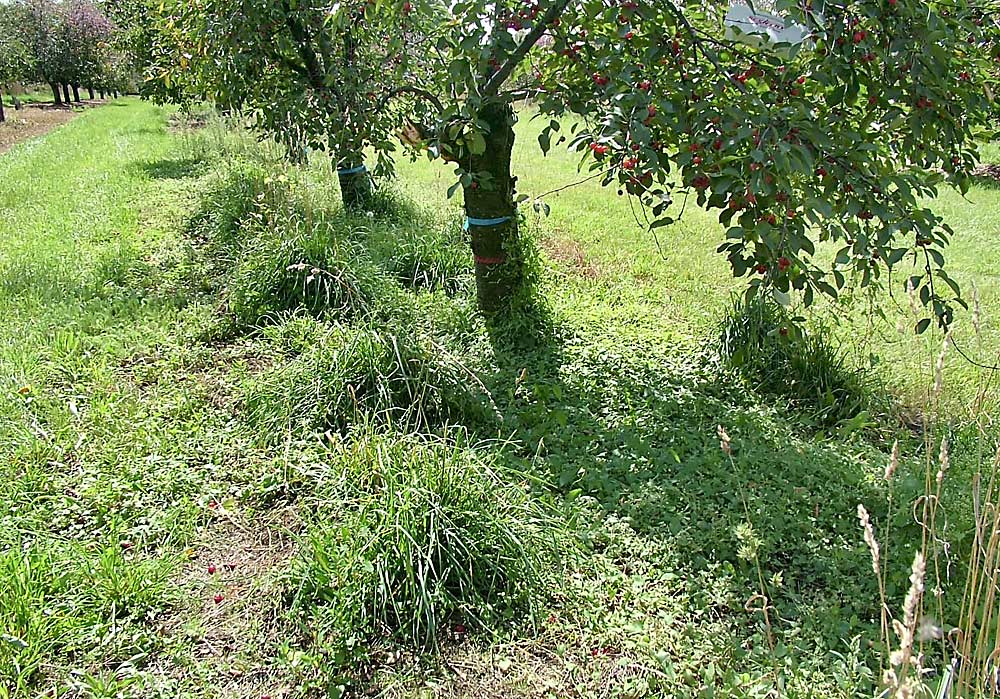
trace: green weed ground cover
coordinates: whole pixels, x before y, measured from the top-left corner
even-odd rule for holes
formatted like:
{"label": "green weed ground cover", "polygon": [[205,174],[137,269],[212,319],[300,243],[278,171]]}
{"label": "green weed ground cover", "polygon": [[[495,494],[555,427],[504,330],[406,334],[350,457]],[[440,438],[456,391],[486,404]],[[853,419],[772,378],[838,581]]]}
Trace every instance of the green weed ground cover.
{"label": "green weed ground cover", "polygon": [[[880,526],[890,524],[898,570],[889,570],[889,598],[898,609],[919,532],[908,507],[924,490],[924,458],[936,448],[887,421],[877,429],[816,430],[796,409],[722,366],[712,348],[734,284],[714,250],[720,229],[696,208],[657,242],[634,223],[628,203],[587,183],[557,195],[551,219],[527,222],[543,249],[545,306],[531,322],[486,332],[475,314],[457,203],[443,204],[448,173],[435,164],[406,164],[374,216],[349,217],[335,209],[328,168],[284,166],[274,148],[218,124],[197,132],[167,127],[176,114],[123,99],[0,158],[0,698],[57,695],[100,697],[406,696],[872,697],[878,682],[878,594],[854,510],[864,501]],[[850,361],[879,354],[878,375],[917,413],[941,339],[902,339],[892,318],[869,327],[861,302],[822,312],[832,335],[850,339]],[[960,233],[951,255],[957,279],[977,284],[983,309],[982,356],[996,351],[996,285],[990,269],[995,189],[973,190],[974,207],[948,194],[937,204]],[[576,179],[573,156],[535,157],[531,123],[524,122],[515,163],[524,191],[534,195]],[[986,444],[957,409],[945,428],[953,432],[952,481],[958,502]],[[949,355],[945,367],[945,404],[962,406],[978,392],[977,373]],[[957,577],[969,533],[962,507],[954,507],[949,531]],[[893,507],[882,477],[892,436],[903,438],[905,459],[893,483]],[[719,424],[732,436],[730,453],[720,447]],[[964,318],[955,335],[973,343]]]}

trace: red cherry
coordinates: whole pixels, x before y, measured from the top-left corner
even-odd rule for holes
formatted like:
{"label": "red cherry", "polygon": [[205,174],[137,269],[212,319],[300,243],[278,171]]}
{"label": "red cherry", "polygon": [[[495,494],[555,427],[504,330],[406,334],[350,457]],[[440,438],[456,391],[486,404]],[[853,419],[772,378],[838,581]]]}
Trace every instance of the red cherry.
{"label": "red cherry", "polygon": [[853,40],[855,44],[857,44],[864,40],[867,34],[863,31],[856,31],[853,35]]}
{"label": "red cherry", "polygon": [[790,219],[794,219],[796,216],[796,211],[789,208],[786,212],[786,216]]}
{"label": "red cherry", "polygon": [[723,143],[721,139],[716,139],[713,143],[713,148],[717,151],[721,150]]}
{"label": "red cherry", "polygon": [[210,575],[216,573],[216,566],[213,564],[209,564],[207,567],[207,571]]}
{"label": "red cherry", "polygon": [[695,155],[692,159],[693,164],[698,165],[702,164],[702,160],[701,156],[700,156]]}
{"label": "red cherry", "polygon": [[403,3],[402,9],[405,15],[406,14],[410,14],[412,11],[413,7],[411,3],[407,1]]}
{"label": "red cherry", "polygon": [[466,628],[464,625],[460,624],[456,624],[454,627],[454,632],[457,634],[462,634],[466,633]]}
{"label": "red cherry", "polygon": [[652,86],[652,84],[650,80],[645,80],[640,83],[640,89],[647,91],[651,90]]}
{"label": "red cherry", "polygon": [[764,274],[768,271],[766,265],[762,264],[758,264],[757,266],[756,264],[755,270],[760,274]]}
{"label": "red cherry", "polygon": [[805,84],[806,80],[806,76],[801,76],[797,78],[796,82],[800,85],[801,85]]}
{"label": "red cherry", "polygon": [[214,599],[215,604],[219,604],[223,602],[224,598],[222,594],[216,594],[213,599]]}
{"label": "red cherry", "polygon": [[657,114],[657,106],[650,104],[647,111],[649,117],[655,117]]}
{"label": "red cherry", "polygon": [[775,215],[772,213],[773,214],[769,214],[766,220],[771,226],[776,225],[777,220]]}
{"label": "red cherry", "polygon": [[789,259],[783,256],[778,259],[778,266],[779,270],[784,271],[788,269],[792,265]]}

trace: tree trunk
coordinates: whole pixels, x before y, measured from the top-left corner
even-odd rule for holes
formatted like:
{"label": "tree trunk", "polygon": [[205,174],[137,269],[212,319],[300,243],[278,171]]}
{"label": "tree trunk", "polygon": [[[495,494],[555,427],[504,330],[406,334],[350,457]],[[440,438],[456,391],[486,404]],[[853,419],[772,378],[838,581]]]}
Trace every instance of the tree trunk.
{"label": "tree trunk", "polygon": [[79,90],[79,86],[74,84],[72,88],[74,98],[74,102],[80,103],[81,101]]}
{"label": "tree trunk", "polygon": [[516,207],[514,201],[516,179],[511,176],[511,162],[515,136],[513,128],[514,114],[510,105],[503,103],[487,103],[479,110],[478,119],[489,126],[490,132],[485,135],[486,147],[483,153],[469,157],[472,173],[479,176],[464,188],[465,210],[475,265],[478,304],[481,312],[492,314],[509,309],[524,284],[523,256],[520,246]]}
{"label": "tree trunk", "polygon": [[105,92],[102,88],[100,91],[99,89],[99,98],[102,100],[106,99],[105,98]]}
{"label": "tree trunk", "polygon": [[12,99],[14,107],[16,111],[20,111],[22,107],[21,99],[17,95],[12,93]]}
{"label": "tree trunk", "polygon": [[350,212],[367,211],[370,207],[372,199],[372,188],[371,177],[363,163],[356,164],[364,158],[359,157],[344,161],[338,166],[337,171],[344,208]]}
{"label": "tree trunk", "polygon": [[68,105],[72,105],[72,97],[69,86],[68,84],[63,84],[62,86],[64,97],[64,102]]}
{"label": "tree trunk", "polygon": [[54,96],[54,105],[58,106],[62,105],[62,97],[59,85],[56,83],[49,83]]}
{"label": "tree trunk", "polygon": [[89,100],[93,101],[95,98],[95,93],[93,88],[88,86],[87,90],[88,92],[88,96]]}
{"label": "tree trunk", "polygon": [[0,92],[0,123],[3,123],[6,119],[3,103],[3,94],[1,89]]}

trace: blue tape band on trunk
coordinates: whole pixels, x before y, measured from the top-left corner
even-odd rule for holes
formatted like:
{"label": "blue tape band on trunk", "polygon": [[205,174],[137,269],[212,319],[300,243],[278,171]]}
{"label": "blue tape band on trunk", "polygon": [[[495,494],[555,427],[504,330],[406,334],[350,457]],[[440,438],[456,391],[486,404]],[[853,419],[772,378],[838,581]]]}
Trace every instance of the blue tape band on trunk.
{"label": "blue tape band on trunk", "polygon": [[485,227],[499,225],[507,222],[511,220],[511,216],[500,217],[487,219],[483,219],[471,217],[466,217],[465,228],[467,231],[470,226]]}
{"label": "blue tape band on trunk", "polygon": [[338,175],[348,175],[361,173],[366,171],[366,167],[362,163],[362,165],[353,168],[347,169],[337,169]]}

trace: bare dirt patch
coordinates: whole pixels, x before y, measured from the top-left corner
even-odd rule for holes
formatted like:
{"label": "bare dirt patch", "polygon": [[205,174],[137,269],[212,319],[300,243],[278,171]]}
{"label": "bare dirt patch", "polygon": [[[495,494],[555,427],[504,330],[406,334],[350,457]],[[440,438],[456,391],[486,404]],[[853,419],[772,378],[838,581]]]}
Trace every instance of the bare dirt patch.
{"label": "bare dirt patch", "polygon": [[26,105],[19,111],[5,105],[6,121],[0,124],[0,155],[18,143],[44,134],[66,123],[82,113],[83,109],[105,104],[101,100],[87,101],[78,104],[71,108],[51,105]]}
{"label": "bare dirt patch", "polygon": [[227,511],[223,503],[211,505],[214,520],[203,532],[202,539],[177,574],[176,581],[186,600],[161,630],[168,652],[154,662],[152,674],[183,686],[189,682],[213,687],[212,696],[222,699],[269,696],[282,697],[290,691],[289,680],[273,662],[274,652],[289,633],[281,616],[281,592],[275,578],[287,567],[294,551],[294,542],[285,533],[280,512],[269,522],[247,521],[237,514]]}
{"label": "bare dirt patch", "polygon": [[984,180],[989,180],[1000,183],[1000,164],[986,163],[982,163],[975,168],[972,173],[973,176]]}
{"label": "bare dirt patch", "polygon": [[571,273],[590,279],[596,279],[603,276],[603,272],[598,265],[588,260],[582,246],[576,241],[565,237],[553,236],[545,239],[541,242],[542,248],[552,260],[568,268]]}

